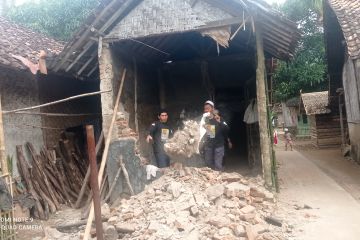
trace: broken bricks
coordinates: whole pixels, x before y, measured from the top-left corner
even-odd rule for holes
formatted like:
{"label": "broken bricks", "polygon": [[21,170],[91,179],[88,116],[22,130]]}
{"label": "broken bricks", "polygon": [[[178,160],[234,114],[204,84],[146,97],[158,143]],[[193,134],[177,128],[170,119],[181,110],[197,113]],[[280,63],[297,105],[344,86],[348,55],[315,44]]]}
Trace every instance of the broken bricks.
{"label": "broken bricks", "polygon": [[[207,168],[188,168],[185,172],[187,180],[178,174],[179,170],[171,169],[158,179],[149,184],[144,191],[128,199],[122,199],[117,207],[112,208],[108,222],[105,228],[105,233],[109,239],[114,239],[115,235],[124,240],[136,239],[147,240],[180,239],[201,240],[205,239],[224,240],[239,240],[266,239],[265,236],[281,236],[283,228],[273,226],[269,228],[264,219],[273,214],[269,209],[273,209],[273,201],[267,203],[266,199],[270,194],[261,186],[256,184],[256,180],[246,178],[236,173],[232,174],[215,172]],[[263,199],[264,202],[253,202],[255,198]]]}
{"label": "broken bricks", "polygon": [[225,195],[230,198],[231,197],[245,198],[249,196],[250,194],[250,187],[245,185],[238,182],[234,182],[225,186]]}

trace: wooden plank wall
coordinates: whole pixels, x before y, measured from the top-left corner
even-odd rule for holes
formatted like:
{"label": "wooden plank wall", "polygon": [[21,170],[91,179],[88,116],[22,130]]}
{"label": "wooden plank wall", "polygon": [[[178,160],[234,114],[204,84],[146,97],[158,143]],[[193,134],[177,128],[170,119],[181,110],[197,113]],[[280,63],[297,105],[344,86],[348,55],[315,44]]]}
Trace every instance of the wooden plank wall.
{"label": "wooden plank wall", "polygon": [[340,118],[338,115],[326,114],[322,114],[320,115],[310,116],[310,128],[311,128],[310,132],[313,145],[320,148],[338,147],[341,146],[341,135]]}
{"label": "wooden plank wall", "polygon": [[356,59],[355,63],[352,59],[348,59],[344,65],[343,74],[343,84],[345,97],[345,101],[347,117],[348,121],[354,123],[360,123],[360,61]]}

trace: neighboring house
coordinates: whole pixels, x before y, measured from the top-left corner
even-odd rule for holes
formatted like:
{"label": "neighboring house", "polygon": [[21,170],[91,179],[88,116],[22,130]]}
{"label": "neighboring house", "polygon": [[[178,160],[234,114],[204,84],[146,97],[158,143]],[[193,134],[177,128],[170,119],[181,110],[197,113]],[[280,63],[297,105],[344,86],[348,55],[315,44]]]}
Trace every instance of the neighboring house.
{"label": "neighboring house", "polygon": [[[351,149],[351,154],[353,159],[360,162],[360,37],[359,33],[360,29],[360,2],[352,0],[324,0],[324,22],[325,40],[327,51],[328,69],[330,84],[330,98],[331,110],[341,113],[341,118],[347,119],[347,123],[343,128],[343,135],[347,136],[346,127],[347,124],[349,134]],[[345,104],[346,113],[341,110]],[[343,95],[337,97],[337,92]]]}
{"label": "neighboring house", "polygon": [[339,117],[332,114],[329,108],[329,95],[327,90],[322,92],[302,93],[301,96],[302,108],[304,109],[310,123],[310,132],[311,138],[313,145],[320,148],[337,147],[341,145],[341,131],[339,123]]}
{"label": "neighboring house", "polygon": [[301,101],[299,97],[294,97],[286,101],[274,105],[276,106],[272,109],[274,110],[277,117],[277,127],[286,128],[293,134],[298,138],[306,138],[310,136],[310,123],[306,113],[302,110],[301,105]]}
{"label": "neighboring house", "polygon": [[[113,0],[101,5],[87,20],[83,27],[75,34],[73,40],[68,43],[53,66],[54,71],[61,73],[71,73],[85,80],[89,78],[99,78],[101,91],[113,86],[113,91],[101,97],[104,130],[108,129],[110,122],[114,103],[124,70],[127,70],[120,108],[122,113],[113,137],[113,144],[121,144],[121,138],[133,134],[125,127],[130,127],[140,134],[140,148],[145,156],[150,150],[144,139],[148,127],[155,118],[157,110],[161,107],[169,108],[171,121],[178,121],[184,109],[187,116],[201,115],[204,100],[211,99],[217,101],[218,93],[227,93],[235,99],[228,99],[228,109],[235,109],[231,113],[233,120],[230,124],[232,131],[236,131],[239,139],[243,144],[239,145],[239,160],[248,160],[251,166],[261,167],[262,162],[269,163],[270,153],[261,160],[259,132],[268,133],[268,121],[260,117],[262,124],[260,129],[258,124],[247,125],[242,122],[244,111],[252,100],[258,98],[259,113],[267,112],[265,78],[264,74],[265,60],[261,58],[264,52],[266,58],[291,59],[300,36],[296,24],[290,21],[263,1],[238,0],[186,0],[182,1],[174,0],[163,1],[159,0]],[[114,151],[110,156],[110,164],[117,164]],[[129,169],[134,168],[135,161],[131,161],[126,163]],[[261,142],[271,138],[264,133]],[[108,173],[110,183],[115,174]],[[270,166],[267,164],[265,172],[269,173]],[[263,143],[264,149],[270,146]]]}
{"label": "neighboring house", "polygon": [[286,105],[289,109],[291,114],[291,119],[294,124],[296,128],[294,132],[295,132],[297,138],[305,138],[310,137],[310,122],[308,117],[301,104],[302,103],[300,97],[295,97],[286,101]]}
{"label": "neighboring house", "polygon": [[[84,83],[75,79],[69,75],[56,75],[50,69],[47,75],[38,72],[39,54],[41,50],[45,51],[47,55],[46,61],[48,65],[51,65],[52,61],[62,50],[64,45],[61,43],[13,23],[1,17],[0,18],[0,89],[2,110],[6,111],[33,106],[85,92],[93,91],[99,88],[93,83]],[[31,142],[35,147],[38,152],[42,146],[53,147],[58,142],[60,132],[69,127],[79,126],[85,122],[93,120],[97,118],[100,124],[100,116],[80,117],[57,117],[45,115],[48,113],[63,113],[67,114],[78,113],[100,112],[100,108],[96,98],[88,98],[51,106],[44,108],[38,108],[29,112],[21,113],[3,114],[3,125],[5,137],[5,147],[6,155],[13,158],[13,166],[14,176],[18,176],[16,161],[17,157],[16,152],[16,145],[23,145],[27,142]]]}
{"label": "neighboring house", "polygon": [[286,118],[284,117],[286,119],[285,124],[285,127],[295,127],[295,129],[298,125],[299,104],[299,98],[297,97],[295,97],[288,100],[284,103],[282,104],[284,109],[283,112],[286,112]]}

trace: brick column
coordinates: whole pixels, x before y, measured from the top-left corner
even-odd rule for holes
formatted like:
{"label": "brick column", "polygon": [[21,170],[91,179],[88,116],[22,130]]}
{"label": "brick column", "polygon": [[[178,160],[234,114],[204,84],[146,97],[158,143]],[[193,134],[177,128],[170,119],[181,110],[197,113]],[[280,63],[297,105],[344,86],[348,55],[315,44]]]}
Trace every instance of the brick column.
{"label": "brick column", "polygon": [[[111,50],[108,43],[102,43],[102,48],[101,53],[99,57],[99,61],[100,83],[100,90],[102,91],[111,89],[112,91],[101,95],[102,118],[103,120],[102,125],[105,136],[107,136],[113,113],[114,103],[116,92],[116,88],[114,92],[113,86],[114,74],[114,62],[111,54]],[[115,126],[112,134],[112,138],[116,138],[117,134],[117,129]]]}

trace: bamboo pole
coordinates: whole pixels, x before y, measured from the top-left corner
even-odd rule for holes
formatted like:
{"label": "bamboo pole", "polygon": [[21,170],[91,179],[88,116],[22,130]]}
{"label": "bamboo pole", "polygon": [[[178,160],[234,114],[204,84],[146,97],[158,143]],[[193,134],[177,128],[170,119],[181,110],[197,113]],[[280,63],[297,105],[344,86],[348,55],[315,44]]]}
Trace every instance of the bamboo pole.
{"label": "bamboo pole", "polygon": [[[126,69],[125,67],[122,77],[120,85],[115,103],[111,124],[110,124],[106,139],[105,146],[102,158],[98,177],[99,185],[101,185],[103,174],[105,167],[106,162],[112,135],[113,128],[116,118],[120,101],[121,94],[124,83],[124,81],[126,74]],[[94,207],[92,202],[87,224],[86,226],[83,240],[88,240],[89,235],[91,228],[91,223],[93,219],[94,215]]]}
{"label": "bamboo pole", "polygon": [[125,180],[129,189],[131,195],[134,195],[134,191],[131,185],[131,184],[127,170],[124,163],[123,162],[122,156],[120,159],[120,165],[124,175]]}
{"label": "bamboo pole", "polygon": [[271,143],[270,139],[268,118],[267,111],[267,95],[265,81],[266,81],[265,74],[265,61],[263,43],[261,29],[257,24],[255,33],[256,35],[257,62],[256,78],[257,100],[259,120],[260,143],[263,175],[265,183],[268,187],[272,187],[272,169],[270,147]]}
{"label": "bamboo pole", "polygon": [[[10,172],[9,174],[9,170],[6,156],[5,147],[5,138],[3,122],[2,106],[1,101],[1,94],[0,96],[0,158],[1,170],[0,177],[4,178],[6,184],[8,185],[11,197],[11,205],[13,205],[12,198],[13,200],[13,196],[12,177]],[[14,214],[14,208],[12,207],[11,211],[5,212],[4,213],[1,209],[0,212],[0,217],[3,218],[9,218],[12,220],[7,224],[9,224],[8,229],[0,229],[0,238],[3,239],[7,239],[11,240],[15,239],[16,235],[15,231],[13,218]]]}
{"label": "bamboo pole", "polygon": [[[119,162],[119,167],[114,179],[111,184],[109,190],[109,191],[105,198],[104,197],[104,202],[107,202],[109,200],[113,190],[115,187],[118,179],[120,175],[121,170],[122,170],[120,159],[118,160]],[[120,158],[122,158],[122,155],[120,155]]]}
{"label": "bamboo pole", "polygon": [[101,207],[100,194],[98,182],[98,175],[96,159],[95,143],[94,130],[92,125],[87,125],[86,128],[87,141],[88,149],[88,153],[91,176],[90,177],[91,187],[93,195],[93,199],[95,214],[96,235],[98,240],[102,240],[104,239],[102,223],[101,216]]}
{"label": "bamboo pole", "polygon": [[65,102],[80,98],[90,96],[96,95],[109,92],[112,90],[106,90],[104,91],[100,91],[89,93],[88,93],[77,95],[63,99],[47,103],[30,107],[18,109],[6,111],[2,111],[3,114],[6,114],[19,112],[24,111],[37,109],[43,107],[49,106]]}
{"label": "bamboo pole", "polygon": [[6,156],[5,149],[4,131],[3,124],[2,103],[1,105],[1,95],[0,97],[0,150],[1,166],[1,170],[3,175],[8,174],[8,169]]}

